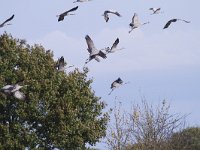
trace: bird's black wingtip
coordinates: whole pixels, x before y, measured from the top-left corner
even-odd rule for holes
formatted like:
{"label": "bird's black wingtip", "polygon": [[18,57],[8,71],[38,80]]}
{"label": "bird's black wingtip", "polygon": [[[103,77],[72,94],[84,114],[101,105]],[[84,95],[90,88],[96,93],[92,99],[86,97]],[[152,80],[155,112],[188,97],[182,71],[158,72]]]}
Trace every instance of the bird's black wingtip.
{"label": "bird's black wingtip", "polygon": [[89,35],[86,35],[85,38],[86,39],[90,38]]}

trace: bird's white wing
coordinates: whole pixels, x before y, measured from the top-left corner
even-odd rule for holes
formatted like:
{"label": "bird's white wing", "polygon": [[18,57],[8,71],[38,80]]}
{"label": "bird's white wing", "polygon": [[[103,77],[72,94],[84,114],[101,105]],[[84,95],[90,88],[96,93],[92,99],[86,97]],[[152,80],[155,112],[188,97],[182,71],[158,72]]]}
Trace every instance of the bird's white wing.
{"label": "bird's white wing", "polygon": [[15,87],[12,85],[7,85],[1,88],[3,89],[0,90],[11,90]]}
{"label": "bird's white wing", "polygon": [[19,91],[15,91],[17,92],[14,92],[13,96],[18,99],[21,100],[25,100],[25,94]]}
{"label": "bird's white wing", "polygon": [[132,19],[132,22],[135,27],[138,27],[140,24],[139,19],[137,14],[135,13]]}

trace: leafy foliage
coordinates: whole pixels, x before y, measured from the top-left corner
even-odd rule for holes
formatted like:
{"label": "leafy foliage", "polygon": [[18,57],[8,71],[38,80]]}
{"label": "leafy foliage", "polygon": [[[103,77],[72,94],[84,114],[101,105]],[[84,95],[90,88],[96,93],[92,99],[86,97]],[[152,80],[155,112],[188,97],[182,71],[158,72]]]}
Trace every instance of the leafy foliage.
{"label": "leafy foliage", "polygon": [[101,137],[105,136],[106,125],[108,120],[108,114],[101,111],[105,108],[105,104],[101,102],[99,97],[96,97],[94,91],[92,91],[91,86],[92,80],[88,80],[87,77],[88,69],[84,68],[82,72],[77,69],[67,74],[64,72],[59,72],[55,69],[56,63],[53,59],[53,54],[51,51],[47,51],[40,45],[29,46],[25,40],[14,39],[11,35],[4,33],[0,38],[0,88],[8,84],[13,84],[22,79],[25,86],[21,90],[26,96],[26,101],[19,100],[10,95],[6,95],[0,92],[0,149],[25,149],[26,147],[32,149],[38,148],[43,149],[50,149],[54,147],[61,149],[84,149],[86,148],[85,144],[88,143],[93,146]]}
{"label": "leafy foliage", "polygon": [[170,144],[172,145],[172,149],[179,150],[200,150],[200,128],[198,127],[189,127],[191,128],[187,128],[179,132],[173,134],[172,139],[171,137]]}

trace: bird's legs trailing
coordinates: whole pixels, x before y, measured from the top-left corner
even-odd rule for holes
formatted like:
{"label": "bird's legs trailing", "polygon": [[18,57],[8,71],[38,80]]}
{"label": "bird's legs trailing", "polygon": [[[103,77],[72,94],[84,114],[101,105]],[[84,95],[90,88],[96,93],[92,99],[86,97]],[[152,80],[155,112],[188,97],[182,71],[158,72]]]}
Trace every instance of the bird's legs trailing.
{"label": "bird's legs trailing", "polygon": [[111,94],[114,90],[114,88],[113,88],[108,95],[112,95]]}
{"label": "bird's legs trailing", "polygon": [[141,25],[145,25],[151,23],[149,21],[144,23]]}
{"label": "bird's legs trailing", "polygon": [[176,19],[182,21],[186,23],[190,23],[191,22],[186,20],[180,19]]}

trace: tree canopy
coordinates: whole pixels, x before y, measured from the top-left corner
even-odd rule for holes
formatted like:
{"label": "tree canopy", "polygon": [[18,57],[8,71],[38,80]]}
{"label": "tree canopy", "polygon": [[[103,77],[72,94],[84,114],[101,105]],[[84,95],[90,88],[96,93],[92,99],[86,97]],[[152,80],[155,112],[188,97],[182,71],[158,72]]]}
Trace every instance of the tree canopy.
{"label": "tree canopy", "polygon": [[184,129],[181,131],[173,134],[172,138],[171,136],[170,144],[171,144],[173,149],[178,150],[200,150],[200,128],[198,127],[190,127],[185,129]]}
{"label": "tree canopy", "polygon": [[56,62],[53,58],[53,52],[46,49],[40,45],[31,46],[24,40],[16,39],[6,33],[0,36],[0,88],[6,85],[14,84],[21,79],[23,87],[19,90],[24,93],[26,97],[25,100],[20,100],[14,97],[10,94],[0,93],[0,149],[23,149],[27,148],[32,149],[38,148],[43,149],[50,149],[54,148],[65,149],[86,149],[86,144],[94,145],[101,138],[105,136],[108,117],[107,113],[103,113],[103,109],[105,108],[105,104],[100,101],[100,97],[97,97],[91,87],[92,80],[87,78],[88,69],[84,67],[82,71],[75,69],[68,73],[57,71],[56,67]]}

